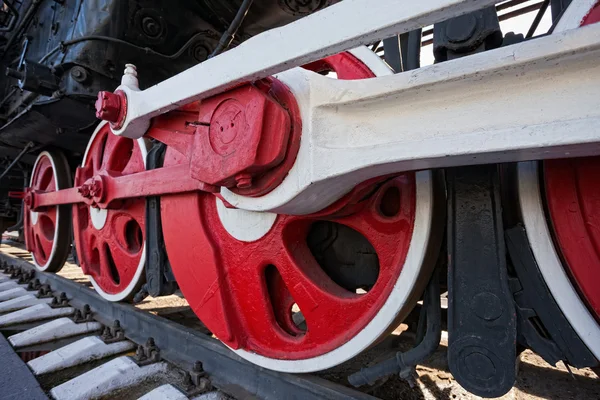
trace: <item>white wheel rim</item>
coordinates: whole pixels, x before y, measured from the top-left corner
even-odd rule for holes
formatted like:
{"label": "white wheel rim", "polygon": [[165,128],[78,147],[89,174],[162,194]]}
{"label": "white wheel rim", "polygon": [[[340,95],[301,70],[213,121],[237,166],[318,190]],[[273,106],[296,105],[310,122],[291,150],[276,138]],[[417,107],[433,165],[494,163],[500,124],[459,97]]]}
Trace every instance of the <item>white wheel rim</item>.
{"label": "white wheel rim", "polygon": [[[434,192],[432,174],[429,170],[416,173],[416,201],[415,220],[412,237],[403,268],[387,300],[369,324],[350,340],[341,346],[325,354],[319,356],[301,360],[283,360],[266,357],[241,349],[231,349],[241,357],[259,366],[278,371],[294,373],[308,373],[326,369],[340,364],[354,357],[367,349],[389,330],[390,325],[395,322],[400,312],[407,306],[422,270],[430,244],[434,211]],[[350,52],[360,60],[378,76],[393,74],[388,66],[375,54],[363,46]]]}
{"label": "white wheel rim", "polygon": [[[593,317],[577,292],[563,266],[553,242],[543,205],[540,183],[539,166],[537,162],[524,162],[518,164],[518,194],[521,212],[529,243],[539,269],[554,299],[573,328],[595,357],[600,359],[600,326]],[[583,19],[595,5],[598,0],[575,0],[570,5],[557,25],[555,32],[579,28]]]}

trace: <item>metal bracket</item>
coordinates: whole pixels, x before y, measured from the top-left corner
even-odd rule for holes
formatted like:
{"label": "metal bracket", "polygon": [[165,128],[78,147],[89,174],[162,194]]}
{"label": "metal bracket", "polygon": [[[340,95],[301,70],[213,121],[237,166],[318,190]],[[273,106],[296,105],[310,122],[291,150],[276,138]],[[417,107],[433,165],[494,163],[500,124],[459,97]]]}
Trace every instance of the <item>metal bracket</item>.
{"label": "metal bracket", "polygon": [[135,355],[133,359],[138,366],[142,366],[151,364],[157,362],[161,360],[160,353],[160,349],[157,347],[153,338],[149,338],[144,345],[138,345]]}
{"label": "metal bracket", "polygon": [[485,397],[498,397],[511,390],[516,378],[516,346],[517,324],[512,296],[508,282],[497,165],[474,167],[464,167],[447,170],[448,200],[448,314],[449,341],[448,354],[449,368],[456,379],[465,389],[477,395]]}
{"label": "metal bracket", "polygon": [[125,340],[125,336],[124,331],[122,328],[119,320],[115,320],[112,327],[106,326],[105,327],[100,337],[105,344],[109,344]]}

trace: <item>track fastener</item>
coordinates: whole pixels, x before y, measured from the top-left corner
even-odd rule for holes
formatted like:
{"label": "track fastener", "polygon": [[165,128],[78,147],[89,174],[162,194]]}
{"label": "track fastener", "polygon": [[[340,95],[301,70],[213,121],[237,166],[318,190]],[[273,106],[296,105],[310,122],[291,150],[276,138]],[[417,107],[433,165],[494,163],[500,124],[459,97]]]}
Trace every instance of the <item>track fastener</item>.
{"label": "track fastener", "polygon": [[85,303],[82,310],[75,310],[75,312],[72,319],[76,323],[80,323],[93,322],[93,318],[91,310],[89,305]]}
{"label": "track fastener", "polygon": [[154,340],[151,336],[146,342],[145,345],[138,345],[135,356],[134,357],[134,361],[140,366],[151,364],[157,362],[161,360],[160,353],[160,349],[156,345]]}
{"label": "track fastener", "polygon": [[105,327],[100,337],[104,343],[109,344],[125,340],[124,330],[121,327],[119,320],[115,320],[112,327]]}
{"label": "track fastener", "polygon": [[55,296],[52,298],[52,302],[50,303],[50,307],[55,308],[64,308],[69,306],[68,300],[67,296],[65,292],[61,292],[59,296]]}

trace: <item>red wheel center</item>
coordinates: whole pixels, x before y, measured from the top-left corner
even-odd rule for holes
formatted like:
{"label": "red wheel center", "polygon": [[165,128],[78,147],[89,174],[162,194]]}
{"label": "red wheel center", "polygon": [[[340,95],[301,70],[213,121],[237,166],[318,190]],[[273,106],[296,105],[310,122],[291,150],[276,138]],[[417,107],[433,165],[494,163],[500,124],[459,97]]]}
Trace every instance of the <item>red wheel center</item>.
{"label": "red wheel center", "polygon": [[[319,356],[339,347],[360,333],[375,317],[392,292],[399,278],[411,240],[415,216],[416,194],[414,174],[405,174],[382,183],[382,180],[365,185],[318,215],[302,217],[279,215],[268,232],[257,240],[245,241],[234,237],[225,227],[217,205],[218,200],[212,194],[187,194],[162,197],[161,204],[163,231],[168,255],[179,285],[190,305],[207,327],[222,341],[233,348],[246,350],[269,358],[298,360]],[[365,65],[348,52],[308,66],[319,72],[334,71],[340,79],[359,79],[375,76]],[[165,166],[187,162],[186,157],[169,147],[165,159]],[[244,212],[240,210],[239,223],[244,224]]]}
{"label": "red wheel center", "polygon": [[[118,296],[126,292],[129,296],[138,280],[145,261],[143,252],[145,233],[145,199],[128,199],[101,211],[87,204],[78,204],[73,207],[73,222],[76,246],[81,267],[84,273],[92,277],[95,283],[104,294]],[[103,183],[101,173],[125,175],[137,173],[145,170],[144,154],[133,140],[112,135],[106,124],[93,138],[85,157],[83,166],[78,169],[75,182],[83,196],[90,199],[90,205],[103,197]]]}

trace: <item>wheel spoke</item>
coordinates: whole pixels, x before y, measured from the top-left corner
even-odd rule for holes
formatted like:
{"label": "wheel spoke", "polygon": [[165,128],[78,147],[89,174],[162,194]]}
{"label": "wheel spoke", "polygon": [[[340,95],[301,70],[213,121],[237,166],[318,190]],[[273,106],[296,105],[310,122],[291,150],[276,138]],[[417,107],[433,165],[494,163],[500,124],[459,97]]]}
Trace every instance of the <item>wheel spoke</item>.
{"label": "wheel spoke", "polygon": [[122,172],[130,161],[133,156],[134,141],[128,138],[118,137],[114,135],[109,135],[105,147],[101,168],[108,170]]}
{"label": "wheel spoke", "polygon": [[[321,330],[331,330],[330,319],[331,315],[341,315],[347,312],[346,308],[354,306],[360,301],[358,296],[340,287],[331,280],[312,257],[307,249],[303,249],[301,254],[289,255],[278,267],[286,286],[290,292],[292,297],[298,305],[306,321],[310,336],[321,336]],[[303,260],[301,264],[296,260]]]}
{"label": "wheel spoke", "polygon": [[53,245],[53,241],[48,240],[45,236],[45,235],[41,233],[36,231],[35,234],[35,238],[36,244],[40,247],[41,253],[43,256],[43,261],[45,262],[51,254]]}

